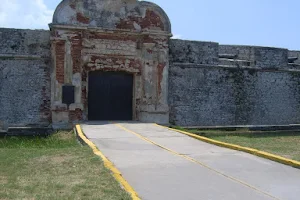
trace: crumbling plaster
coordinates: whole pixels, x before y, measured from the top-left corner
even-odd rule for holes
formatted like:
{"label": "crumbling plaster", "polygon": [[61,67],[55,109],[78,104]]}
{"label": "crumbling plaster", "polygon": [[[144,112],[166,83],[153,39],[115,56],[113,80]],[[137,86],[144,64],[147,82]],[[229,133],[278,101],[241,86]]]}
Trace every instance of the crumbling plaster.
{"label": "crumbling plaster", "polygon": [[[168,76],[169,60],[168,43],[171,36],[171,28],[169,20],[163,10],[153,3],[134,1],[115,1],[100,1],[92,0],[88,1],[68,0],[64,0],[57,8],[53,18],[53,22],[50,26],[51,30],[51,38],[54,69],[52,75],[52,121],[54,125],[61,126],[70,123],[83,120],[88,120],[88,76],[90,71],[100,70],[101,71],[123,71],[134,75],[134,84],[133,105],[134,112],[133,119],[148,122],[169,123],[168,92]],[[75,86],[75,103],[68,108],[67,105],[62,104],[62,85],[71,85]]]}

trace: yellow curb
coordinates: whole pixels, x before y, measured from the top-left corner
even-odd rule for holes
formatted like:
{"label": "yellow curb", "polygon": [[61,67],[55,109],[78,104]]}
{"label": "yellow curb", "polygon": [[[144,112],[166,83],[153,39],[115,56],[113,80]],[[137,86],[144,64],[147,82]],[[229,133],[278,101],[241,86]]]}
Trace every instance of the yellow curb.
{"label": "yellow curb", "polygon": [[156,124],[158,126],[162,127],[167,128],[170,130],[172,130],[189,136],[200,140],[208,143],[216,145],[221,147],[225,147],[231,149],[241,151],[255,155],[261,157],[271,160],[287,165],[297,168],[300,168],[300,162],[282,157],[277,155],[262,151],[255,149],[232,144],[218,141],[201,136],[191,133],[184,131],[179,130],[172,128],[167,127]]}
{"label": "yellow curb", "polygon": [[135,191],[123,177],[120,171],[114,166],[112,162],[107,159],[104,155],[96,146],[96,145],[89,140],[87,138],[82,131],[81,127],[80,125],[76,125],[76,130],[78,135],[93,151],[95,155],[100,156],[104,163],[104,166],[112,172],[115,179],[123,186],[124,190],[128,192],[131,195],[132,199],[133,200],[140,200],[137,193]]}

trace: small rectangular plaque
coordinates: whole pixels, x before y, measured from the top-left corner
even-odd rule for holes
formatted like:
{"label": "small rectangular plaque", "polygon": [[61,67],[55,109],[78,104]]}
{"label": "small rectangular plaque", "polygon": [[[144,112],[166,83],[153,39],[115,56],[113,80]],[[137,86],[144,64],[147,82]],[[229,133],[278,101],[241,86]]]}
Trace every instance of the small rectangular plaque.
{"label": "small rectangular plaque", "polygon": [[75,86],[70,85],[66,85],[62,87],[62,103],[67,104],[69,106],[71,104],[75,103]]}

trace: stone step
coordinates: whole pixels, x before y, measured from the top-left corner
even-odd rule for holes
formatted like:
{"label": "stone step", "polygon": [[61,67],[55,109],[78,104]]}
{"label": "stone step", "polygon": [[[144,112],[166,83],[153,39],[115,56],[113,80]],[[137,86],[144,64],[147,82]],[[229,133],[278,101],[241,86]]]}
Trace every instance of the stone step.
{"label": "stone step", "polygon": [[6,136],[7,135],[7,131],[3,129],[0,129],[0,138],[2,136]]}
{"label": "stone step", "polygon": [[8,131],[5,129],[5,127],[4,122],[2,121],[0,121],[0,135],[6,132]]}
{"label": "stone step", "polygon": [[54,132],[52,128],[44,127],[9,127],[7,131],[5,130],[0,130],[0,136],[4,136],[2,135],[9,136],[46,136],[50,135]]}
{"label": "stone step", "polygon": [[241,66],[249,66],[247,67],[251,66],[251,62],[247,60],[240,60],[234,59],[220,58],[219,60],[219,64],[222,65],[226,65]]}

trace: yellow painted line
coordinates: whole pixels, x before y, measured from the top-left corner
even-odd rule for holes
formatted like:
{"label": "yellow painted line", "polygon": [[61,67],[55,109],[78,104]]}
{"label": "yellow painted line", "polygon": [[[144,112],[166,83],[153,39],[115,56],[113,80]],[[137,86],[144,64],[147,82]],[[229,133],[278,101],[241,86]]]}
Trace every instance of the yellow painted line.
{"label": "yellow painted line", "polygon": [[287,165],[297,168],[300,168],[300,162],[295,160],[289,159],[273,154],[255,149],[232,144],[218,141],[194,134],[188,132],[175,129],[163,126],[156,124],[156,126],[158,126],[181,133],[200,140],[208,143],[213,144],[218,146],[245,152],[261,157],[271,160]]}
{"label": "yellow painted line", "polygon": [[93,151],[97,156],[101,157],[104,163],[104,166],[112,172],[115,179],[123,186],[124,190],[128,192],[131,196],[132,198],[132,200],[140,200],[140,199],[135,191],[123,177],[120,171],[116,168],[112,162],[107,159],[104,155],[96,146],[96,145],[89,140],[87,138],[83,133],[80,125],[76,125],[76,130],[78,135]]}
{"label": "yellow painted line", "polygon": [[[253,186],[236,178],[232,177],[221,172],[199,161],[190,157],[179,153],[173,150],[159,144],[137,133],[128,129],[120,124],[114,123],[116,126],[125,131],[131,133],[135,135],[141,139],[145,141],[161,148],[175,155],[183,158],[192,162],[200,165],[216,173],[217,174],[227,178],[244,186],[254,190],[255,191],[264,194],[264,195],[276,200],[281,200],[276,197]],[[159,126],[161,125],[156,125]]]}

